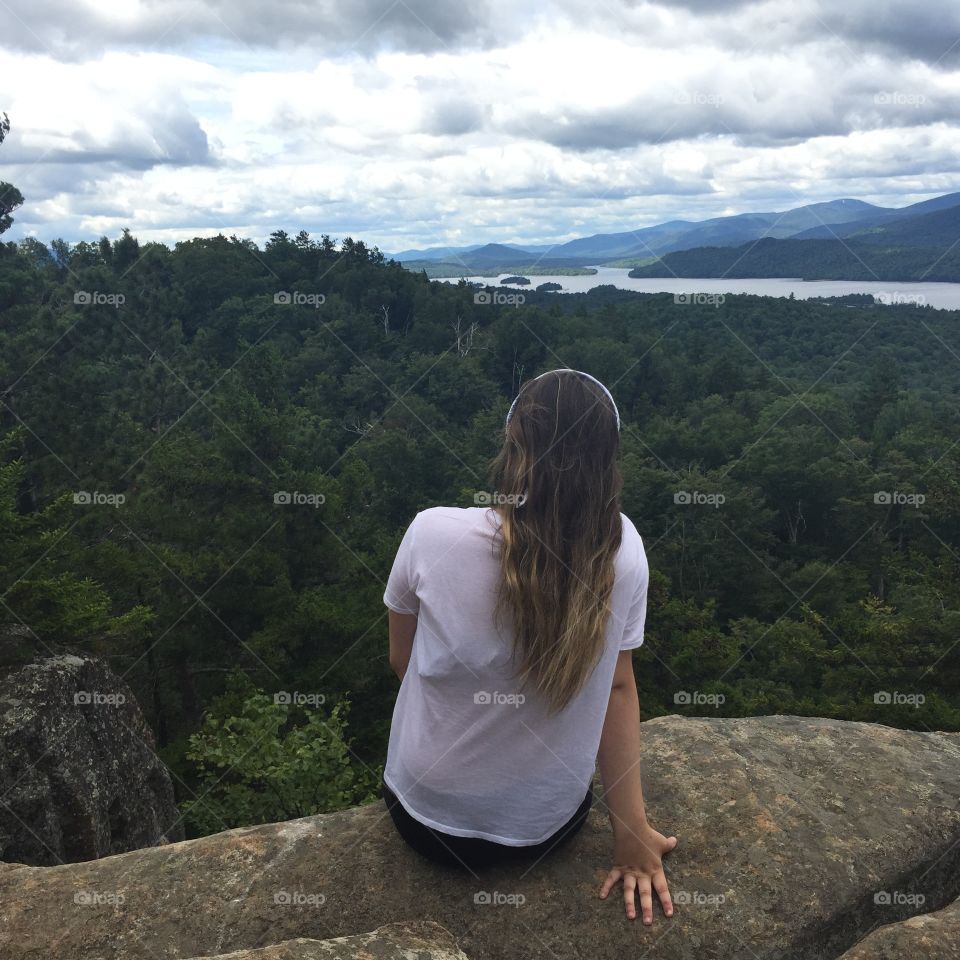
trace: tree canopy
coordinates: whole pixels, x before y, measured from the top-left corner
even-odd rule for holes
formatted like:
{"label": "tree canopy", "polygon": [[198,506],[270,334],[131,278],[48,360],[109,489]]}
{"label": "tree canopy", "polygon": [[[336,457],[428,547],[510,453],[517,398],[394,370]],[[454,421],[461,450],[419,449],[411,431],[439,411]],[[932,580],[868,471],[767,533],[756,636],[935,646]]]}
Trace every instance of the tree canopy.
{"label": "tree canopy", "polygon": [[[622,414],[623,508],[643,536],[652,569],[646,639],[635,658],[643,714],[815,714],[922,729],[960,729],[960,598],[959,365],[958,314],[921,308],[731,296],[708,305],[600,287],[588,294],[525,293],[524,302],[476,298],[474,286],[440,284],[404,269],[361,241],[276,231],[263,247],[236,236],[192,239],[169,248],[131,235],[96,242],[0,243],[0,626],[27,636],[39,652],[59,644],[101,655],[135,688],[187,802],[205,781],[218,736],[245,723],[262,730],[285,763],[298,770],[299,730],[269,704],[278,692],[352,706],[338,718],[328,749],[347,744],[359,778],[382,762],[396,686],[388,661],[383,586],[401,535],[416,511],[437,504],[472,506],[500,441],[506,408],[522,381],[553,366],[586,369],[611,387]],[[259,692],[225,712],[221,701],[239,676]],[[236,784],[230,804],[248,803],[242,784]]]}

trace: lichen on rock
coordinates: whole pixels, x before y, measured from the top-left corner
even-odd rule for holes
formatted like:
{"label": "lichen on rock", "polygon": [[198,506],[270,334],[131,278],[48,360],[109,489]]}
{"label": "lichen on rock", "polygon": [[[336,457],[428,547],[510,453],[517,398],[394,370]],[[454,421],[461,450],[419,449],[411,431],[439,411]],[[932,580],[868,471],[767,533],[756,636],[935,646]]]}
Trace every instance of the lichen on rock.
{"label": "lichen on rock", "polygon": [[47,865],[89,860],[183,838],[170,775],[155,753],[154,737],[129,688],[102,661],[63,653],[23,667],[0,679],[0,861]]}

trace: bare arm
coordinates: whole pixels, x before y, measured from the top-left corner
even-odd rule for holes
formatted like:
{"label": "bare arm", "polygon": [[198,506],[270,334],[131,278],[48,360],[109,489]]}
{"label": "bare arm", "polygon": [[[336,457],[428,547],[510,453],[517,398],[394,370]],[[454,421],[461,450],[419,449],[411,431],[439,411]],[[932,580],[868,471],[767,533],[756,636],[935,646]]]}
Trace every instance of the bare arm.
{"label": "bare arm", "polygon": [[640,773],[640,723],[639,702],[632,662],[632,650],[619,652],[598,754],[598,759],[610,821],[615,834],[646,824],[646,818]]}
{"label": "bare arm", "polygon": [[646,817],[640,774],[640,722],[639,701],[632,663],[632,650],[619,653],[600,744],[598,758],[605,799],[614,836],[614,865],[601,889],[600,897],[606,897],[612,887],[622,878],[626,914],[630,920],[636,917],[635,892],[639,889],[643,923],[652,924],[652,890],[656,890],[666,916],[672,916],[673,909],[661,858],[676,846],[676,837],[667,837],[650,827]]}
{"label": "bare arm", "polygon": [[408,666],[416,630],[418,617],[413,614],[401,614],[388,609],[389,649],[389,663],[401,682]]}

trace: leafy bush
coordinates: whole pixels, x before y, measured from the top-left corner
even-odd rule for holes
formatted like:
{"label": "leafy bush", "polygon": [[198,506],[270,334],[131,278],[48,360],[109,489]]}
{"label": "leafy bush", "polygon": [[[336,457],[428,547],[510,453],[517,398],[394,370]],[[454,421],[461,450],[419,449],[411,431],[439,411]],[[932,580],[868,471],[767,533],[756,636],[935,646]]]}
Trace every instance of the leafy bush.
{"label": "leafy bush", "polygon": [[345,733],[349,701],[343,700],[329,710],[296,708],[258,690],[244,697],[237,715],[225,715],[230,698],[225,698],[206,717],[201,730],[191,736],[187,756],[195,765],[198,782],[194,797],[180,804],[191,835],[204,835],[229,828],[297,818],[338,809],[376,799],[381,771],[354,763]]}

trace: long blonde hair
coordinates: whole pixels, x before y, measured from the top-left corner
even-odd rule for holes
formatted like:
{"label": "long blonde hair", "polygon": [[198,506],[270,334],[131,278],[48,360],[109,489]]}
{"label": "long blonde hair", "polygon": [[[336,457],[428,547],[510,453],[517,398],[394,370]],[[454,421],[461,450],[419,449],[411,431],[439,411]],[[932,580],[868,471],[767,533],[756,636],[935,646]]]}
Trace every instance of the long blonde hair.
{"label": "long blonde hair", "polygon": [[602,652],[614,579],[614,560],[621,542],[619,440],[617,414],[602,386],[575,371],[551,371],[525,383],[518,395],[501,450],[491,463],[490,474],[501,522],[499,534],[501,578],[495,613],[501,621],[508,613],[512,623],[515,661],[521,688],[533,684],[553,711],[559,711],[575,697],[596,665]]}

